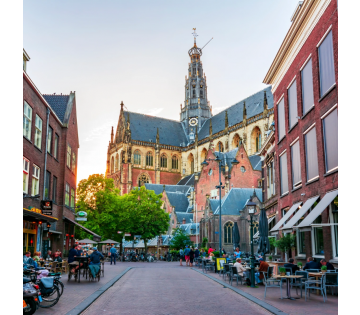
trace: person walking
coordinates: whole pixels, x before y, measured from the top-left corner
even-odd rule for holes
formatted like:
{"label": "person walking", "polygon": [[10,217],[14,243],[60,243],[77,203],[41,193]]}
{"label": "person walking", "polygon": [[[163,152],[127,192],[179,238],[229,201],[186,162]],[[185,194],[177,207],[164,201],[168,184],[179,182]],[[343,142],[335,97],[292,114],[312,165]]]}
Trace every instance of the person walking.
{"label": "person walking", "polygon": [[190,262],[190,257],[189,253],[190,255],[190,250],[187,244],[186,247],[184,251],[185,258],[186,264],[186,266],[189,266]]}
{"label": "person walking", "polygon": [[200,252],[197,246],[195,249],[194,256],[194,258],[196,262],[197,265],[199,265],[199,259],[198,261],[200,254]]}
{"label": "person walking", "polygon": [[112,262],[114,259],[114,266],[116,263],[116,254],[117,252],[114,245],[113,244],[110,250],[110,255],[111,255],[110,259],[111,257],[111,263],[110,263],[112,266]]}
{"label": "person walking", "polygon": [[193,247],[190,247],[189,256],[190,263],[190,267],[194,266],[193,265],[194,256],[195,252],[194,253]]}
{"label": "person walking", "polygon": [[179,251],[180,259],[180,266],[183,266],[182,261],[184,258],[184,251],[181,247]]}

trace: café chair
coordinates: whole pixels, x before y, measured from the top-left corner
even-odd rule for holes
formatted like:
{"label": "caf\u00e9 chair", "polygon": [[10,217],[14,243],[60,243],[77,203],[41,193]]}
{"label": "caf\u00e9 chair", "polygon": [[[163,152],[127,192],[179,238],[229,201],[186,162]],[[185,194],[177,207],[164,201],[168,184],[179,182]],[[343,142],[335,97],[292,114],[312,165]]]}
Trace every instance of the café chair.
{"label": "caf\u00e9 chair", "polygon": [[329,287],[331,288],[331,292],[333,296],[334,294],[333,289],[338,287],[338,272],[330,271],[328,272],[326,272],[326,278],[324,286],[325,286],[325,290],[324,288],[325,293],[325,297],[327,297],[326,294],[326,288]]}
{"label": "caf\u00e9 chair", "polygon": [[229,264],[225,264],[223,265],[224,269],[223,274],[223,278],[225,278],[225,274],[226,275],[230,276],[231,271],[230,270],[230,266]]}
{"label": "caf\u00e9 chair", "polygon": [[65,260],[63,260],[62,267],[62,271],[63,273],[67,273],[68,272],[69,266],[68,262]]}
{"label": "caf\u00e9 chair", "polygon": [[318,273],[322,271],[319,269],[306,269],[305,271],[314,273]]}
{"label": "caf\u00e9 chair", "polygon": [[296,289],[296,294],[298,294],[298,288],[300,288],[301,292],[301,299],[302,297],[302,290],[304,285],[305,287],[305,281],[307,281],[310,279],[315,279],[313,278],[309,278],[308,272],[304,271],[297,271],[296,270],[295,275],[299,275],[304,276],[301,278],[293,279],[293,282],[290,284],[292,289],[292,287],[295,287]]}
{"label": "caf\u00e9 chair", "polygon": [[231,280],[231,284],[232,286],[232,282],[235,277],[237,281],[237,286],[238,284],[239,278],[242,285],[243,283],[242,284],[243,276],[239,274],[238,275],[237,267],[232,266],[230,270],[229,279],[229,284]]}
{"label": "caf\u00e9 chair", "polygon": [[207,272],[207,270],[215,269],[215,266],[211,264],[209,264],[205,261],[207,260],[203,260],[203,273],[204,271]]}
{"label": "caf\u00e9 chair", "polygon": [[273,266],[269,266],[267,272],[263,271],[262,272],[264,276],[263,282],[265,286],[264,298],[266,298],[266,294],[267,288],[275,287],[279,287],[280,288],[281,298],[282,300],[282,279],[279,279],[273,278]]}
{"label": "caf\u00e9 chair", "polygon": [[305,284],[305,302],[307,299],[307,290],[309,290],[309,300],[310,298],[310,292],[312,289],[315,290],[320,290],[323,297],[324,302],[325,304],[326,298],[326,292],[325,287],[326,277],[326,273],[324,273],[321,278],[320,280],[309,280],[304,282]]}

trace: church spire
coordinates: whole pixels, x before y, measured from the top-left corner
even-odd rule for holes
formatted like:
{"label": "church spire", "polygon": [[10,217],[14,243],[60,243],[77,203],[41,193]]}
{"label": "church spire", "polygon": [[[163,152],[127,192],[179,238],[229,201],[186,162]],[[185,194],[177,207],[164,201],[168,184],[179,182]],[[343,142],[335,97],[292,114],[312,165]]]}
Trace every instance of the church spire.
{"label": "church spire", "polygon": [[111,143],[114,143],[114,129],[112,125],[111,134]]}

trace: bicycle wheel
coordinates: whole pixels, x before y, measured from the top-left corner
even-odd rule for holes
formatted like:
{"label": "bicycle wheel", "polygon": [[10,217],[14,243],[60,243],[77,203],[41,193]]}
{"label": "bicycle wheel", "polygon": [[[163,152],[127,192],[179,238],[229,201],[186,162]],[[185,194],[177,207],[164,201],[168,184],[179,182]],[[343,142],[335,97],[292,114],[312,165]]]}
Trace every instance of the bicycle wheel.
{"label": "bicycle wheel", "polygon": [[58,302],[60,298],[60,294],[59,289],[57,285],[54,285],[53,287],[53,291],[49,294],[42,294],[42,301],[39,305],[39,307],[44,308],[49,308],[54,306]]}
{"label": "bicycle wheel", "polygon": [[55,284],[59,287],[60,295],[60,297],[63,293],[64,288],[64,284],[59,280],[55,280]]}

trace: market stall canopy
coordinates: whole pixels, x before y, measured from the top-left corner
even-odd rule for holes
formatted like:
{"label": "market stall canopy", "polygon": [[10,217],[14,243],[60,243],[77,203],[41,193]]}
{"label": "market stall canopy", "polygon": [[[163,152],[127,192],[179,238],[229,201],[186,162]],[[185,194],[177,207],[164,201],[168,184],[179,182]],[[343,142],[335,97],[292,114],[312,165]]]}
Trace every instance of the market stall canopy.
{"label": "market stall canopy", "polygon": [[85,239],[77,241],[78,243],[89,244],[96,244],[98,243],[94,241],[89,239]]}
{"label": "market stall canopy", "polygon": [[109,239],[107,239],[107,240],[99,242],[97,243],[102,244],[107,244],[105,243],[115,244],[120,243],[120,242]]}
{"label": "market stall canopy", "polygon": [[101,236],[100,236],[88,229],[78,223],[77,222],[70,219],[66,217],[64,217],[64,220],[66,220],[77,226],[82,229],[86,232],[94,236],[94,239],[99,241],[101,240]]}
{"label": "market stall canopy", "polygon": [[303,202],[299,202],[295,204],[294,204],[286,213],[282,218],[270,231],[271,234],[278,234],[279,229],[282,227],[282,226],[298,208],[302,203]]}

